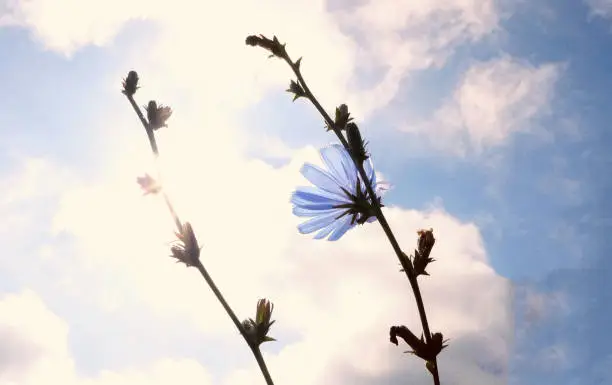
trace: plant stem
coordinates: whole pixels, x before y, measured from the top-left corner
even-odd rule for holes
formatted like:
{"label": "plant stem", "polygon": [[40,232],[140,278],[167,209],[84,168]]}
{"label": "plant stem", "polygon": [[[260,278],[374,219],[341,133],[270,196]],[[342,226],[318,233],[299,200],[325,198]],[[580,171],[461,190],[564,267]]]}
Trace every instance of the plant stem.
{"label": "plant stem", "polygon": [[[157,167],[157,173],[158,181],[161,185],[161,172],[157,163],[159,156],[159,152],[154,133],[141,111],[139,107],[136,103],[132,95],[126,95],[127,98],[140,120],[147,134],[151,148]],[[174,221],[179,233],[182,232],[182,223],[179,218],[167,194],[162,190],[162,195],[167,206]]]}
{"label": "plant stem", "polygon": [[246,333],[241,323],[238,319],[234,312],[227,302],[202,263],[198,260],[196,267],[199,271],[213,292],[216,297],[223,307],[229,316],[236,327],[248,343],[248,340]]}
{"label": "plant stem", "polygon": [[157,159],[159,155],[158,149],[155,138],[154,133],[141,111],[134,99],[133,96],[128,94],[126,96],[139,118],[145,129],[150,143],[151,148],[155,158]]}
{"label": "plant stem", "polygon": [[[195,266],[199,271],[216,297],[223,307],[253,353],[260,369],[266,381],[267,385],[274,385],[268,369],[259,348],[251,343],[242,324],[238,319],[236,315],[225,299],[210,275],[199,259]],[[154,134],[143,114],[131,95],[126,95],[130,103],[138,116],[146,131],[155,160],[157,165],[159,155],[158,148]],[[177,227],[180,234],[183,230],[183,226],[167,194],[162,191],[164,200]],[[159,178],[159,183],[161,183],[161,173],[158,166],[157,171]]]}
{"label": "plant stem", "polygon": [[196,266],[214,294],[225,310],[253,353],[267,385],[274,385],[274,384],[262,355],[258,347],[253,345],[250,341],[242,324],[238,319],[234,312],[227,302],[202,263],[198,259]]}
{"label": "plant stem", "polygon": [[270,385],[274,385],[273,381],[267,367],[264,359],[258,346],[253,347],[252,345],[251,349],[256,360],[265,379],[267,384]]}
{"label": "plant stem", "polygon": [[165,192],[162,191],[163,196],[165,202],[172,217],[177,228],[179,233],[182,233],[183,229],[182,223],[179,218],[175,211],[173,206],[168,196]]}
{"label": "plant stem", "polygon": [[[291,68],[297,78],[307,97],[324,119],[327,124],[334,132],[342,144],[348,151],[356,166],[361,177],[365,184],[375,210],[375,215],[391,244],[398,259],[401,264],[402,256],[402,251],[385,217],[377,200],[376,195],[361,162],[357,161],[349,147],[347,141],[335,123],[321,105],[309,88],[305,81],[298,65],[293,62],[285,50],[283,49],[283,58]],[[409,281],[415,298],[422,326],[427,343],[431,342],[431,334],[422,297],[417,278],[413,275],[411,264],[408,264],[411,268],[405,271],[407,277]],[[434,360],[432,374],[435,385],[440,385],[439,376],[437,366],[437,360]]]}

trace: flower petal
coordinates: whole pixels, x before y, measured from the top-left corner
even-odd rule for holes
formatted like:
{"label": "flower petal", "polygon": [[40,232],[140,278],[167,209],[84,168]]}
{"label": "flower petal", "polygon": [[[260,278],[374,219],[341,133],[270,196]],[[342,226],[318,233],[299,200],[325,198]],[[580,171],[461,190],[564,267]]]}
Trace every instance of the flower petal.
{"label": "flower petal", "polygon": [[331,174],[312,164],[307,163],[302,166],[300,171],[304,177],[310,181],[314,185],[321,189],[330,193],[342,196],[344,194],[340,188],[343,184],[334,178]]}
{"label": "flower petal", "polygon": [[355,226],[355,224],[351,224],[352,218],[350,215],[347,215],[342,218],[336,222],[337,225],[335,229],[328,239],[330,241],[335,241],[339,239],[350,229]]}
{"label": "flower petal", "polygon": [[311,219],[298,225],[298,229],[300,233],[304,234],[308,234],[325,227],[333,223],[336,219],[342,212],[341,210],[337,210],[332,212],[314,217]]}
{"label": "flower petal", "polygon": [[308,206],[295,206],[292,211],[295,216],[302,217],[310,217],[328,214],[333,211],[337,211],[339,209],[329,208],[320,208],[316,206],[312,207]]}
{"label": "flower petal", "polygon": [[372,187],[375,188],[377,183],[376,176],[371,158],[368,158],[363,164],[365,173],[372,184]]}
{"label": "flower petal", "polygon": [[336,229],[338,225],[338,224],[337,220],[329,225],[317,232],[317,234],[312,238],[317,239],[323,239],[327,237],[330,233]]}
{"label": "flower petal", "polygon": [[[302,217],[313,217],[298,225],[299,232],[305,234],[316,232],[314,239],[328,238],[329,241],[335,241],[341,238],[347,231],[356,226],[353,222],[353,215],[342,215],[346,209],[334,207],[352,202],[352,198],[346,195],[343,189],[355,195],[358,181],[365,191],[365,183],[359,175],[356,167],[348,151],[342,145],[336,144],[325,147],[320,150],[320,155],[325,165],[326,170],[306,162],[300,171],[314,186],[300,187],[293,193],[290,200],[293,205],[293,214]],[[364,162],[364,169],[368,184],[371,183],[375,193],[384,192],[386,186],[384,182],[377,183],[375,171],[372,163],[369,159]],[[369,217],[366,222],[374,222],[376,217]]]}
{"label": "flower petal", "polygon": [[350,187],[349,191],[352,192],[356,184],[357,170],[347,150],[341,145],[335,144],[323,148],[319,151],[322,159],[332,175],[338,180],[339,184],[345,188]]}
{"label": "flower petal", "polygon": [[335,199],[335,195],[330,194],[318,189],[304,188],[300,188],[293,193],[290,202],[296,205],[319,205],[323,206],[328,205],[335,205],[340,204],[347,203],[347,199]]}

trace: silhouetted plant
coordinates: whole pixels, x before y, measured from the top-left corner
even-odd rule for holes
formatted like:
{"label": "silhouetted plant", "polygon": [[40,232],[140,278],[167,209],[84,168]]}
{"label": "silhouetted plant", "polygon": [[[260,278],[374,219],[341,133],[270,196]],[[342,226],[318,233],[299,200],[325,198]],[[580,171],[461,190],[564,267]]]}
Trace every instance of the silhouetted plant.
{"label": "silhouetted plant", "polygon": [[[418,275],[429,275],[426,270],[428,264],[435,261],[430,257],[435,241],[433,229],[417,231],[417,246],[412,255],[408,255],[402,251],[382,211],[382,198],[386,189],[386,184],[377,180],[374,166],[366,149],[366,144],[346,105],[342,104],[335,109],[334,119],[325,111],[309,88],[300,70],[301,58],[293,62],[285,48],[276,37],[270,39],[262,35],[246,37],[246,44],[263,48],[271,53],[270,57],[280,58],[288,64],[297,79],[291,81],[287,91],[293,94],[293,101],[303,97],[311,102],[324,119],[327,131],[333,131],[340,143],[324,147],[319,152],[327,170],[306,163],[300,171],[314,186],[298,187],[290,198],[293,205],[293,212],[296,216],[310,218],[298,226],[298,232],[305,234],[315,233],[314,239],[338,240],[349,230],[356,226],[378,221],[385,233],[411,286],[415,298],[423,332],[419,338],[406,326],[392,326],[389,331],[390,341],[397,345],[399,336],[413,349],[409,352],[424,360],[427,368],[432,375],[435,385],[440,384],[437,360],[438,355],[446,346],[442,333],[431,333],[419,286]],[[148,175],[136,179],[145,194],[161,194],[175,222],[177,241],[171,248],[171,257],[189,267],[197,268],[225,310],[251,350],[268,385],[274,385],[260,349],[261,343],[276,340],[267,334],[275,321],[271,320],[273,304],[266,299],[258,299],[255,316],[240,322],[200,260],[200,247],[191,224],[180,220],[163,188],[163,182]],[[165,126],[172,113],[171,107],[159,105],[152,99],[145,108],[146,118],[134,100],[134,96],[138,89],[139,76],[135,71],[130,71],[123,83],[123,92],[138,116],[146,131],[154,158],[159,156],[155,132]]]}

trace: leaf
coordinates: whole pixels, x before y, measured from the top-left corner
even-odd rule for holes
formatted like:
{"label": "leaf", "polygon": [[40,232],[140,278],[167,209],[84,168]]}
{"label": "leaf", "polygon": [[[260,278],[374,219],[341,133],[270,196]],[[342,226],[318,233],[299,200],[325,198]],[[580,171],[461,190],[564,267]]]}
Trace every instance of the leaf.
{"label": "leaf", "polygon": [[290,86],[286,91],[294,94],[293,102],[294,101],[300,97],[304,97],[306,96],[304,91],[302,87],[296,81],[292,80],[291,79]]}

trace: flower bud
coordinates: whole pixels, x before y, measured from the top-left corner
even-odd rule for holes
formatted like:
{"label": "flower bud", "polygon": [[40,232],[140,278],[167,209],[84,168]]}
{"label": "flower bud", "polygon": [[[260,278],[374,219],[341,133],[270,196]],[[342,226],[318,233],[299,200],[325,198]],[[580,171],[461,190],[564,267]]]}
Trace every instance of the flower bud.
{"label": "flower bud", "polygon": [[[336,129],[341,130],[346,129],[347,124],[353,120],[350,116],[347,105],[346,104],[342,104],[336,108],[335,115],[334,125]],[[328,131],[332,129],[332,127],[328,127]]]}
{"label": "flower bud", "polygon": [[167,127],[166,122],[172,114],[172,109],[169,107],[160,105],[158,108],[156,101],[151,100],[146,108],[147,114],[147,118],[149,122],[149,125],[152,130],[157,130],[162,127]]}
{"label": "flower bud", "polygon": [[418,253],[422,255],[423,257],[427,258],[431,252],[435,243],[435,239],[433,235],[433,229],[430,228],[429,230],[422,229],[417,231],[418,237]]}
{"label": "flower bud", "polygon": [[273,54],[269,57],[275,56],[283,59],[286,55],[285,49],[285,45],[280,43],[276,36],[273,37],[273,39],[269,39],[261,34],[259,36],[251,35],[246,38],[245,43],[248,45],[261,47],[271,52]]}
{"label": "flower bud", "polygon": [[366,143],[362,139],[359,129],[355,123],[350,122],[346,126],[347,137],[349,148],[351,152],[355,158],[355,160],[361,163],[368,159],[368,155],[365,148]]}
{"label": "flower bud", "polygon": [[257,303],[255,321],[251,318],[245,319],[242,323],[245,332],[250,344],[257,346],[265,342],[274,341],[276,340],[268,335],[271,325],[276,321],[271,321],[271,317],[274,306],[271,302],[266,299],[260,299]]}
{"label": "flower bud", "polygon": [[187,221],[183,226],[181,233],[176,233],[179,243],[171,247],[171,253],[170,257],[177,259],[177,262],[184,263],[187,267],[196,266],[199,262],[201,248],[199,246],[191,225]]}
{"label": "flower bud", "polygon": [[139,78],[137,72],[132,70],[128,73],[127,77],[123,80],[123,89],[122,93],[123,93],[127,96],[133,96],[139,87],[138,84]]}

